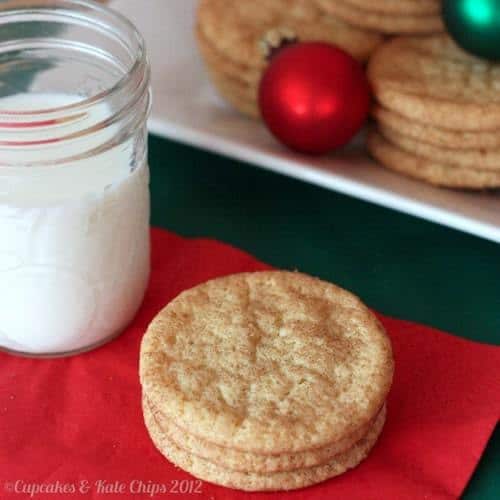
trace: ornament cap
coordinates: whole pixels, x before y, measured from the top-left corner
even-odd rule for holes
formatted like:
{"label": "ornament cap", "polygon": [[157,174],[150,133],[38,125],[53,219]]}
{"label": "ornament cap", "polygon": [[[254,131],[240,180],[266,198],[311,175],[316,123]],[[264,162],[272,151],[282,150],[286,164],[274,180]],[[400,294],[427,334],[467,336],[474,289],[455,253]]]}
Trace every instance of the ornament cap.
{"label": "ornament cap", "polygon": [[298,36],[292,29],[285,27],[278,27],[266,32],[259,43],[262,54],[266,61],[269,62],[282,50],[288,46],[296,44],[299,40]]}

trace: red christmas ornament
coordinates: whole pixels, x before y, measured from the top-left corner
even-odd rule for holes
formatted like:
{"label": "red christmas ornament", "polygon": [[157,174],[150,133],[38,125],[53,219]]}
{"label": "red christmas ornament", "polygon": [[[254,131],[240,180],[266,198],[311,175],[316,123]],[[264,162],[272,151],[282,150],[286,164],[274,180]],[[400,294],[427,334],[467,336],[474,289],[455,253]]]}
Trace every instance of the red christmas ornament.
{"label": "red christmas ornament", "polygon": [[359,131],[367,118],[370,105],[370,88],[362,66],[345,51],[327,43],[308,42],[289,45],[278,51],[263,76],[259,91],[259,103],[262,117],[272,133],[288,147],[303,153],[322,154],[344,145]]}

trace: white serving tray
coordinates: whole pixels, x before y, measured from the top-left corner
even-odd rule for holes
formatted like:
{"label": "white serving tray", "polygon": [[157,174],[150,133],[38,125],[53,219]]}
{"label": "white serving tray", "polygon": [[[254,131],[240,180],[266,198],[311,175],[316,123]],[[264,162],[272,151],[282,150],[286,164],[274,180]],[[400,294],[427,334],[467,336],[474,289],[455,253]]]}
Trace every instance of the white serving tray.
{"label": "white serving tray", "polygon": [[466,193],[434,188],[393,173],[377,166],[364,152],[360,140],[345,151],[322,158],[313,158],[289,152],[275,141],[261,124],[238,115],[217,96],[207,78],[197,51],[193,31],[195,0],[112,0],[111,5],[133,21],[145,37],[152,66],[154,102],[150,128],[152,133],[245,161],[267,169],[371,202],[464,231],[500,243],[500,193]]}

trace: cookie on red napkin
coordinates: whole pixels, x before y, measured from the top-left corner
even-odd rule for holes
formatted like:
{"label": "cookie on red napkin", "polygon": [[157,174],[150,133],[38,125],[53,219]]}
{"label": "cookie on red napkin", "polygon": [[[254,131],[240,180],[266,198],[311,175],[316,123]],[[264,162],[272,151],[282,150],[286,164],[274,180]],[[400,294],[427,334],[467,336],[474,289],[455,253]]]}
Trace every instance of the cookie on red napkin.
{"label": "cookie on red napkin", "polygon": [[368,458],[357,469],[313,487],[280,494],[248,494],[201,482],[165,461],[151,443],[142,419],[140,386],[137,374],[140,342],[148,324],[163,306],[184,290],[212,278],[237,272],[270,269],[249,255],[221,243],[205,240],[187,240],[161,230],[153,230],[153,277],[143,308],[131,327],[118,339],[98,350],[77,357],[57,360],[32,360],[0,354],[0,498],[29,498],[31,491],[38,491],[38,498],[105,498],[146,498],[155,492],[158,498],[177,493],[179,498],[258,499],[310,499],[339,498],[360,499],[455,498],[462,493],[498,420],[500,412],[500,348],[471,342],[423,326],[379,316],[391,338],[396,364],[396,374],[388,401],[388,416],[384,432]]}

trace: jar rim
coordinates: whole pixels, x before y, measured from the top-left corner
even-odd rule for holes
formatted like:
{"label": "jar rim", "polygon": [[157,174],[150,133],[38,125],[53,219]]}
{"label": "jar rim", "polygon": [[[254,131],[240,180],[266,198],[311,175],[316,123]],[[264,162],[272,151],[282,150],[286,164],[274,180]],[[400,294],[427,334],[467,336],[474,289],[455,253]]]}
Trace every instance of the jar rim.
{"label": "jar rim", "polygon": [[[136,41],[136,47],[133,52],[133,62],[130,67],[112,86],[97,93],[68,104],[41,109],[19,110],[3,109],[0,104],[0,115],[29,116],[43,121],[44,116],[58,114],[77,113],[97,105],[101,102],[124,90],[133,75],[139,72],[144,66],[148,66],[146,47],[144,38],[138,29],[127,17],[103,4],[95,1],[87,0],[8,0],[0,4],[0,27],[3,17],[22,16],[34,11],[50,11],[55,4],[67,7],[71,7],[76,10],[84,8],[90,12],[104,14],[116,25],[121,24],[121,28],[127,31]],[[83,17],[89,17],[88,13]]]}
{"label": "jar rim", "polygon": [[[151,110],[150,69],[144,38],[131,21],[115,10],[96,2],[85,0],[2,0],[0,4],[0,31],[5,26],[12,26],[12,32],[6,31],[6,38],[0,41],[0,53],[12,54],[15,63],[19,50],[56,50],[60,48],[81,53],[100,59],[114,68],[109,74],[114,76],[112,80],[96,78],[99,85],[82,95],[77,91],[66,94],[69,99],[58,100],[50,97],[52,90],[43,91],[38,88],[27,93],[33,97],[28,108],[16,101],[16,97],[24,92],[15,88],[13,93],[5,96],[5,100],[0,106],[0,150],[7,152],[0,155],[0,167],[50,166],[61,165],[107,151],[131,137],[145,124]],[[34,31],[35,35],[22,29],[23,24],[35,22],[50,27],[51,23],[70,26],[88,33],[95,33],[96,38],[82,43],[77,39],[51,36],[50,31]],[[58,147],[66,144],[71,145],[71,154],[64,147]],[[38,154],[38,148],[44,148],[44,154]],[[10,96],[14,98],[12,106],[9,102]],[[59,94],[54,88],[54,97]],[[17,32],[16,25],[22,26]]]}

